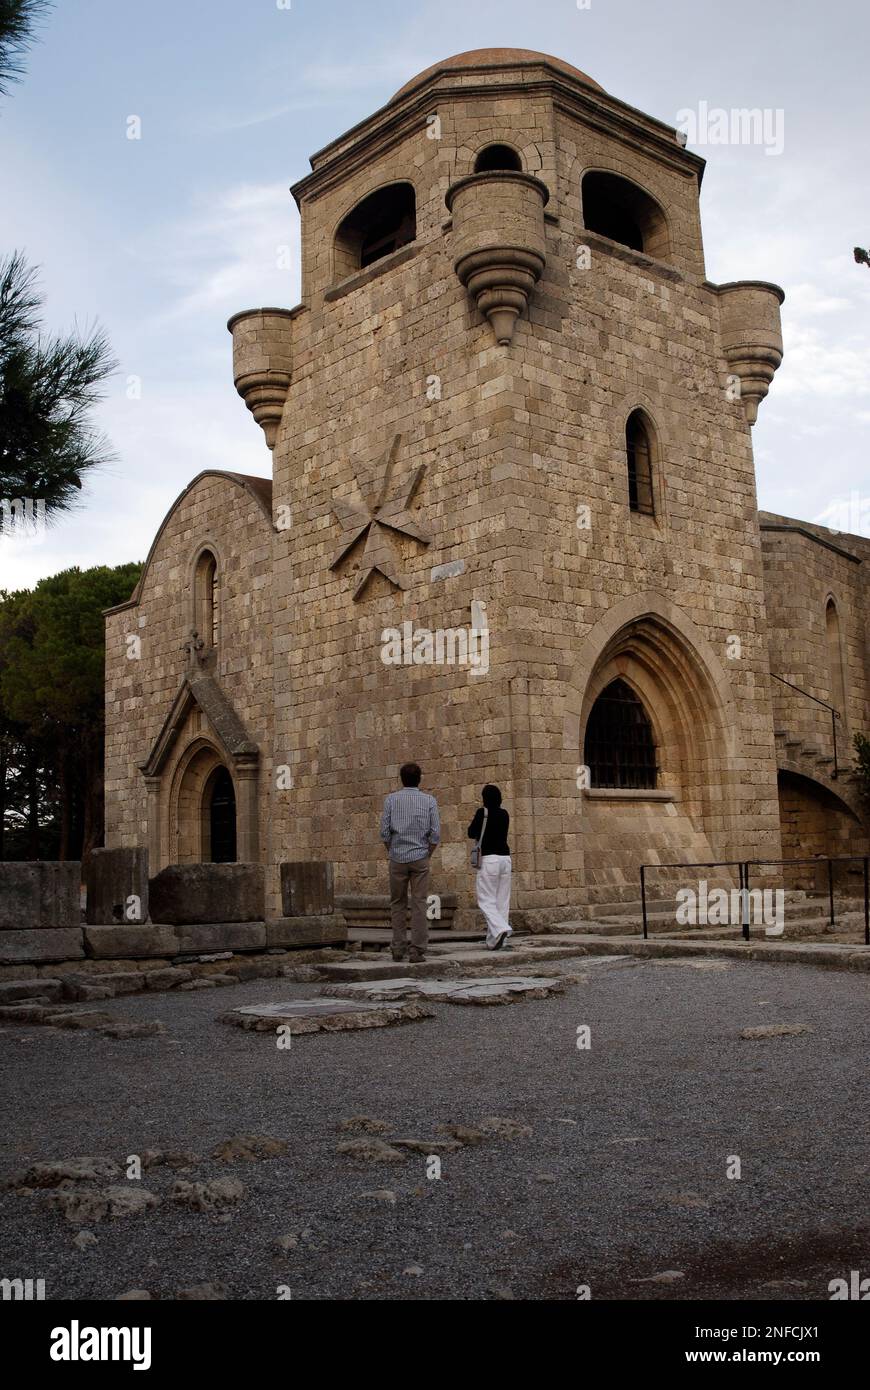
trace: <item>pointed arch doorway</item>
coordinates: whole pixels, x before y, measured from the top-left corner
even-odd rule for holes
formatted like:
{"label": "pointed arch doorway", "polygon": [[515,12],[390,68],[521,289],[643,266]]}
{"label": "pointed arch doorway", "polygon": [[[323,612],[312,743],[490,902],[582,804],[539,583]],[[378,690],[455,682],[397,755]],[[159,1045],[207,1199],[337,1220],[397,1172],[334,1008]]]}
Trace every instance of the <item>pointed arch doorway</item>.
{"label": "pointed arch doorway", "polygon": [[237,786],[235,778],[215,746],[200,741],[182,761],[174,780],[172,819],[172,838],[176,850],[170,862],[187,863],[230,863],[239,861],[240,830]]}

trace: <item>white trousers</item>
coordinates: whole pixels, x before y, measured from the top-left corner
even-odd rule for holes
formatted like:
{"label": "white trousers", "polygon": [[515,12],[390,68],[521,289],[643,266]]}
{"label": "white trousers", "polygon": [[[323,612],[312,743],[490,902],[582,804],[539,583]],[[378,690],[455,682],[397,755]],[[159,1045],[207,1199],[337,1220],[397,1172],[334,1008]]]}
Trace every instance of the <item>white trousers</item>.
{"label": "white trousers", "polygon": [[488,854],[482,857],[480,866],[475,875],[477,902],[487,923],[486,946],[492,948],[500,934],[513,934],[509,922],[512,864],[510,856]]}

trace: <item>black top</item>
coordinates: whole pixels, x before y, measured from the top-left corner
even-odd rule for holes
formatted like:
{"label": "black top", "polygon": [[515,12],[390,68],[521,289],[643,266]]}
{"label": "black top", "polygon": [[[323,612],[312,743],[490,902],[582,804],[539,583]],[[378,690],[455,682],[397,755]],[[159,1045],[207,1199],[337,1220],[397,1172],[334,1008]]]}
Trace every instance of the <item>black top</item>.
{"label": "black top", "polygon": [[[492,855],[510,856],[510,851],[507,838],[510,817],[508,812],[502,807],[490,809],[481,847],[481,856]],[[468,829],[468,836],[476,841],[480,835],[484,811],[484,807],[479,807]]]}

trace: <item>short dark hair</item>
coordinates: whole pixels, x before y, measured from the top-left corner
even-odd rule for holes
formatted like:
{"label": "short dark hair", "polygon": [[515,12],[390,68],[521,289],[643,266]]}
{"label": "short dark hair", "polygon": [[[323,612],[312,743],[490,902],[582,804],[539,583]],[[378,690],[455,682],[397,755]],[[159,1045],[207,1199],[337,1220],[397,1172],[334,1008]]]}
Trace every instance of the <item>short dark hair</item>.
{"label": "short dark hair", "polygon": [[500,790],[496,785],[488,784],[483,787],[481,795],[484,806],[491,810],[498,808],[501,804],[502,800],[502,795]]}
{"label": "short dark hair", "polygon": [[414,762],[409,762],[402,765],[399,775],[403,786],[408,787],[415,787],[419,785],[422,774],[420,766]]}

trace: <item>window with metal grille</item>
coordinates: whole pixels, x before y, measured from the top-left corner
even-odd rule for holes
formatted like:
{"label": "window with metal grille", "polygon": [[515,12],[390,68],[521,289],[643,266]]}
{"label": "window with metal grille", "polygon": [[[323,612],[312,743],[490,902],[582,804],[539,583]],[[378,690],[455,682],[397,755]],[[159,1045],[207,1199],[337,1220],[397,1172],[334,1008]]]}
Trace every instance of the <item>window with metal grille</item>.
{"label": "window with metal grille", "polygon": [[655,788],[657,775],[656,753],[651,724],[641,701],[625,681],[618,679],[610,683],[595,701],[587,723],[583,761],[590,770],[591,787],[648,789]]}
{"label": "window with metal grille", "polygon": [[652,476],[652,452],[650,435],[641,411],[637,410],[630,415],[626,425],[626,449],[630,511],[652,516],[654,511]]}

